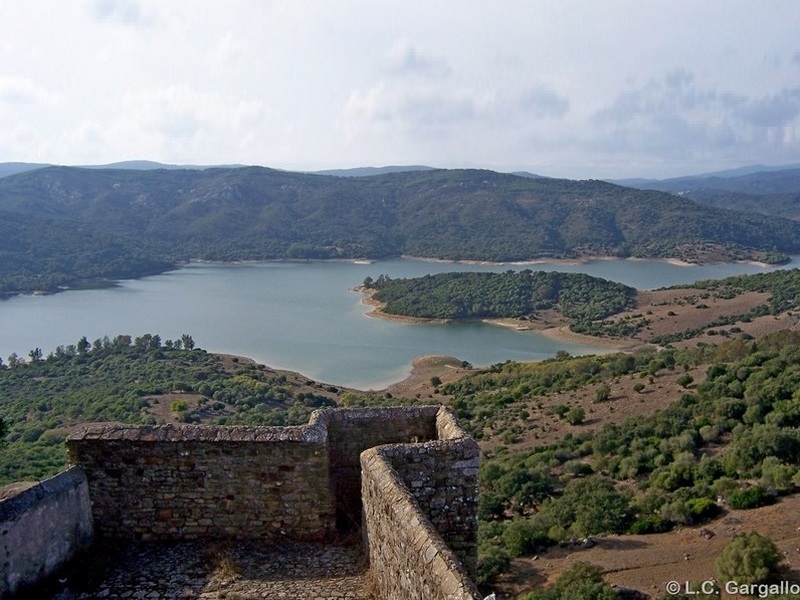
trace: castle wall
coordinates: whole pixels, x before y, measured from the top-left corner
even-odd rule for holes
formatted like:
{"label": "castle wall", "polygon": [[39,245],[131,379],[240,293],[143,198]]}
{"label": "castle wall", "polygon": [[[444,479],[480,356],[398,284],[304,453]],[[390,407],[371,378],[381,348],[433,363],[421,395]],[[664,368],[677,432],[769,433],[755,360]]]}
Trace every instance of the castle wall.
{"label": "castle wall", "polygon": [[91,509],[87,481],[80,468],[74,467],[51,478],[12,493],[0,501],[0,597],[11,595],[51,575],[61,566],[91,543],[93,534]]}
{"label": "castle wall", "polygon": [[361,455],[363,509],[370,563],[382,597],[390,600],[436,598],[455,600],[481,598],[470,580],[477,566],[477,483],[479,452],[477,444],[461,430],[451,412],[441,407],[436,415],[437,440],[423,443],[383,445],[366,451]]}
{"label": "castle wall", "polygon": [[365,451],[361,457],[363,471],[362,497],[370,566],[375,579],[379,597],[385,600],[478,600],[482,597],[470,579],[467,571],[433,526],[401,477],[381,451],[384,447]]}
{"label": "castle wall", "polygon": [[365,450],[382,444],[422,442],[437,439],[436,418],[438,407],[434,406],[394,408],[369,408],[346,410],[325,411],[323,417],[327,420],[331,483],[336,497],[337,525],[340,532],[353,531],[361,527],[361,471],[360,454]]}
{"label": "castle wall", "polygon": [[323,540],[335,532],[351,531],[360,524],[381,596],[387,600],[434,599],[461,600],[481,598],[469,576],[475,573],[477,557],[478,445],[459,426],[451,410],[441,407],[419,407],[318,410],[313,413],[308,425],[298,427],[90,426],[68,438],[69,459],[84,469],[89,485],[96,531],[106,537],[137,539],[193,539],[235,537],[272,539],[284,536],[296,540]]}
{"label": "castle wall", "polygon": [[142,427],[120,426],[90,427],[67,439],[71,462],[80,464],[88,478],[96,527],[99,534],[109,537],[147,540],[156,539],[188,539],[236,537],[270,539],[284,536],[297,540],[322,540],[334,531],[334,499],[328,480],[329,461],[324,427],[312,419],[309,425],[298,427],[241,427],[159,426]]}

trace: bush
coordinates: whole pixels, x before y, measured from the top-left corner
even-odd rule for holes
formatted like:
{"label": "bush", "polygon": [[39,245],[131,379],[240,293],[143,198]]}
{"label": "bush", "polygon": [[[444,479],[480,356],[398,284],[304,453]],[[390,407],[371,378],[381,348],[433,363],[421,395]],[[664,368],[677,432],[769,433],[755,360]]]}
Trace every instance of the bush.
{"label": "bush", "polygon": [[702,497],[700,498],[692,498],[686,502],[689,513],[692,522],[696,523],[707,520],[716,516],[720,511],[719,506],[709,498]]}
{"label": "bush", "polygon": [[599,567],[585,562],[576,562],[571,568],[563,573],[557,580],[553,588],[546,590],[539,590],[520,596],[518,600],[560,600],[564,599],[575,600],[618,600],[619,596],[611,586],[603,580],[602,571]]}
{"label": "bush", "polygon": [[773,542],[768,538],[757,533],[737,534],[730,543],[725,547],[715,563],[716,570],[720,580],[725,581],[735,581],[739,584],[749,585],[766,582],[777,573],[783,560],[783,556]]}
{"label": "bush", "polygon": [[516,557],[529,555],[549,546],[553,543],[536,521],[529,519],[518,518],[507,523],[501,537],[505,549],[511,557]]}
{"label": "bush", "polygon": [[736,490],[731,493],[728,499],[730,506],[735,509],[748,509],[760,507],[771,503],[774,499],[765,489],[759,486],[752,486],[747,488]]}
{"label": "bush", "polygon": [[567,412],[565,416],[565,420],[571,425],[579,425],[583,423],[585,418],[585,410],[581,407],[573,407]]}
{"label": "bush", "polygon": [[660,533],[664,533],[668,531],[672,528],[672,523],[664,518],[657,516],[648,516],[636,520],[630,527],[628,531],[630,534],[637,535]]}
{"label": "bush", "polygon": [[507,569],[510,563],[510,557],[504,548],[498,542],[492,541],[491,542],[483,543],[479,546],[477,571],[476,578],[476,583],[482,585],[490,582]]}
{"label": "bush", "polygon": [[596,390],[594,402],[597,403],[601,403],[606,401],[610,399],[611,392],[610,388],[607,384],[603,384]]}

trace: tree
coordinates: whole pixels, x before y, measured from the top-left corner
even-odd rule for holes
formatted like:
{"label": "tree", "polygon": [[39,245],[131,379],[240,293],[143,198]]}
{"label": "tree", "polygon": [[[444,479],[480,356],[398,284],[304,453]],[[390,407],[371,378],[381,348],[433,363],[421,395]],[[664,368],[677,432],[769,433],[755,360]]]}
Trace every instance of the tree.
{"label": "tree", "polygon": [[43,357],[43,353],[41,348],[37,347],[29,351],[29,355],[31,362],[35,363],[41,361]]}
{"label": "tree", "polygon": [[766,582],[777,573],[783,560],[783,556],[774,543],[768,538],[756,532],[745,534],[739,534],[725,547],[715,563],[716,571],[721,581],[733,581],[746,585]]}
{"label": "tree", "polygon": [[79,354],[84,354],[88,351],[91,346],[87,338],[84,335],[78,342],[76,346]]}
{"label": "tree", "polygon": [[195,343],[191,335],[187,334],[183,334],[181,337],[181,342],[183,346],[187,350],[193,350],[195,346]]}
{"label": "tree", "polygon": [[7,434],[9,429],[3,418],[4,417],[0,417],[0,448],[5,444],[5,437]]}
{"label": "tree", "polygon": [[619,597],[611,585],[604,581],[601,568],[582,561],[576,563],[558,578],[553,588],[546,590],[539,590],[520,596],[521,600],[617,600]]}

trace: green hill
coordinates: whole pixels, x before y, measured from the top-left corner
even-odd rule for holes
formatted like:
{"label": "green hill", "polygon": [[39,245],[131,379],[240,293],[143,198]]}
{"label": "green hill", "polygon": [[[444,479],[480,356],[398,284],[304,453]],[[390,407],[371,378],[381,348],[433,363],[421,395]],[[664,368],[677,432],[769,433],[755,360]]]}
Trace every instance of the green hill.
{"label": "green hill", "polygon": [[292,173],[257,167],[236,168],[127,170],[50,167],[0,178],[0,211],[4,236],[0,237],[0,292],[54,290],[61,286],[148,274],[190,260],[373,258],[407,255],[463,260],[510,261],[545,257],[622,256],[731,260],[750,259],[778,262],[800,250],[800,225],[790,220],[705,207],[667,193],[637,190],[598,181],[538,179],[478,170],[434,170],[393,173],[357,178]]}

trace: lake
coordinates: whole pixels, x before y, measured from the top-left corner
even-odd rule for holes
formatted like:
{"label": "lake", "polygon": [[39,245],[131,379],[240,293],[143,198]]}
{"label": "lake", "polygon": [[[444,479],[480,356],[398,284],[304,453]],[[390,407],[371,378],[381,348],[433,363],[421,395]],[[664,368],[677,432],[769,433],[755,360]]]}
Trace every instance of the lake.
{"label": "lake", "polygon": [[[104,336],[158,334],[163,339],[178,339],[184,332],[192,335],[198,346],[210,351],[246,356],[273,367],[297,371],[319,381],[363,389],[379,389],[408,375],[412,358],[422,355],[451,355],[478,365],[486,365],[507,360],[540,360],[552,357],[560,349],[577,355],[596,352],[596,348],[553,341],[535,332],[521,332],[481,323],[443,324],[408,324],[366,317],[361,294],[351,290],[369,276],[412,277],[448,271],[499,271],[525,269],[582,272],[646,289],[769,270],[750,264],[679,265],[647,260],[596,260],[582,264],[542,263],[531,265],[492,265],[458,264],[409,259],[394,259],[367,264],[344,262],[273,262],[238,264],[193,264],[162,275],[120,282],[118,286],[104,289],[76,290],[45,296],[17,296],[0,302],[0,356],[4,358],[14,352],[26,359],[29,351],[37,346],[47,354],[60,345],[74,344],[84,335],[91,341]],[[800,265],[798,256],[782,269]]]}

